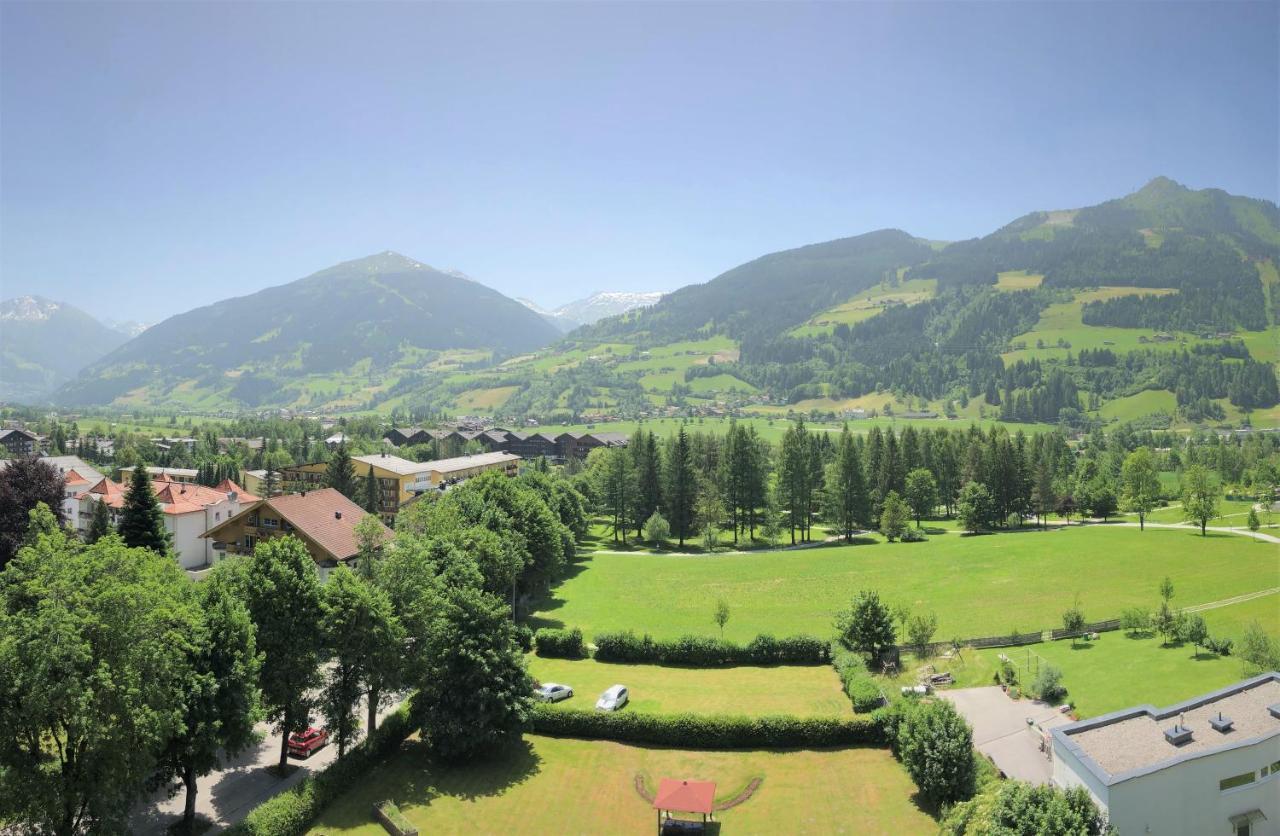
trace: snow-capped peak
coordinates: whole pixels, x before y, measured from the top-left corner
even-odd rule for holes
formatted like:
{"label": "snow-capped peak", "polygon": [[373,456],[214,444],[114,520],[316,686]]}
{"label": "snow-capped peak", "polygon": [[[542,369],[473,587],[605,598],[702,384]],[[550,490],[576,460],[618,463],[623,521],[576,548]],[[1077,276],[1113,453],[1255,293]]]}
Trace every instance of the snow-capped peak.
{"label": "snow-capped peak", "polygon": [[46,321],[60,309],[60,304],[37,296],[26,295],[16,297],[0,302],[0,320],[19,321]]}

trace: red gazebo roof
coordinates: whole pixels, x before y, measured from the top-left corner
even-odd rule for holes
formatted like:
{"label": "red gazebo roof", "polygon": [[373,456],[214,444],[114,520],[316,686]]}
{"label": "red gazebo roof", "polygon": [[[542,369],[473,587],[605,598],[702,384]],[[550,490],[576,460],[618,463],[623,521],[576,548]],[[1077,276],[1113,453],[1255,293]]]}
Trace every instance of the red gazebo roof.
{"label": "red gazebo roof", "polygon": [[715,783],[707,781],[694,781],[666,778],[661,778],[653,805],[655,809],[709,814],[713,812]]}

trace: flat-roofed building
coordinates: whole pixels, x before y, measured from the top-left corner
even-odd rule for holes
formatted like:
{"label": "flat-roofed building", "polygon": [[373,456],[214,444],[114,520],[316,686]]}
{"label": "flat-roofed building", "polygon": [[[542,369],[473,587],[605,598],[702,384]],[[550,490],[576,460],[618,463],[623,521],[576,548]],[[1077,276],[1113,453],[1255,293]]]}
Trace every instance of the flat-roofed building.
{"label": "flat-roofed building", "polygon": [[1270,672],[1163,709],[1143,705],[1053,729],[1053,784],[1065,788],[1083,786],[1107,813],[1112,826],[1121,834],[1218,834],[1240,836],[1274,836],[1280,833],[1280,673]]}
{"label": "flat-roofed building", "polygon": [[498,470],[509,476],[517,475],[521,457],[512,453],[499,451],[425,462],[421,466],[427,471],[429,487],[437,487],[442,484],[455,483],[491,470]]}
{"label": "flat-roofed building", "polygon": [[[199,473],[197,469],[150,466],[145,468],[153,480],[158,479],[193,484],[197,482]],[[131,476],[134,466],[118,468],[121,482],[127,481]]]}

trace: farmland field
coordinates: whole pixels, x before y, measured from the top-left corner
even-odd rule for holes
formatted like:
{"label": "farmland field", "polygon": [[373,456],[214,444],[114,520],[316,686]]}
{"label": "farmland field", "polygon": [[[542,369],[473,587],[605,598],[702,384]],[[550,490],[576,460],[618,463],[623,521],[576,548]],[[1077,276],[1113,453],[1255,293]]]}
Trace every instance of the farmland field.
{"label": "farmland field", "polygon": [[1079,591],[1085,611],[1093,619],[1116,617],[1126,606],[1147,605],[1160,579],[1168,574],[1179,587],[1179,605],[1209,602],[1280,585],[1280,551],[1272,545],[1225,533],[1203,537],[1191,530],[1081,526],[1066,529],[968,537],[952,533],[934,535],[926,543],[865,545],[713,556],[620,555],[594,554],[577,564],[536,615],[533,626],[579,626],[589,640],[596,632],[632,629],[666,638],[687,634],[715,635],[711,614],[717,598],[723,598],[734,612],[724,632],[727,638],[746,642],[759,633],[830,635],[833,615],[860,589],[877,589],[886,600],[937,613],[939,637],[971,637],[1053,627]]}
{"label": "farmland field", "polygon": [[486,760],[461,767],[441,768],[428,759],[425,745],[412,740],[398,754],[372,772],[319,817],[311,833],[381,836],[386,832],[370,816],[373,803],[391,798],[420,833],[640,833],[654,827],[656,813],[635,788],[637,776],[651,789],[662,776],[716,781],[718,803],[731,799],[757,778],[762,780],[754,794],[738,807],[715,814],[727,833],[779,832],[780,822],[786,832],[869,834],[933,833],[938,825],[914,803],[915,785],[887,749],[857,748],[792,751],[690,751],[529,735],[524,741]]}
{"label": "farmland field", "polygon": [[575,696],[554,705],[570,709],[590,710],[601,693],[613,684],[625,684],[629,690],[630,702],[625,710],[646,713],[665,713],[786,714],[805,716],[838,716],[852,714],[851,702],[844,692],[831,665],[757,667],[745,666],[713,669],[613,664],[587,660],[546,659],[530,655],[527,659],[530,673],[539,681],[566,684],[574,689]]}

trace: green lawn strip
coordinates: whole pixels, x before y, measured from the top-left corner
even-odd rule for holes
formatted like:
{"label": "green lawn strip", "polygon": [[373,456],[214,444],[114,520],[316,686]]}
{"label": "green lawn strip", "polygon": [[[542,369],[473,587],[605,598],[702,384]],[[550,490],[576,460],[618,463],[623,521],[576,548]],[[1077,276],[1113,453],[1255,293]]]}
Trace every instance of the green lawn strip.
{"label": "green lawn strip", "polygon": [[678,713],[767,715],[786,714],[801,716],[845,716],[853,714],[851,706],[831,665],[754,667],[747,666],[705,669],[644,665],[611,664],[588,660],[545,659],[531,655],[527,657],[530,674],[541,682],[554,682],[571,686],[576,694],[573,698],[554,704],[556,708],[591,710],[600,694],[612,685],[621,684],[629,689],[630,703],[624,710],[645,713]]}
{"label": "green lawn strip", "polygon": [[[1210,526],[1242,527],[1246,526],[1248,512],[1254,503],[1250,500],[1224,500],[1219,501],[1219,515],[1208,522]],[[1175,506],[1155,509],[1147,516],[1147,521],[1162,523],[1182,523],[1185,519],[1183,509],[1180,502]],[[1136,515],[1124,515],[1127,522],[1132,516],[1132,522],[1137,520]]]}
{"label": "green lawn strip", "polygon": [[749,801],[716,815],[727,833],[793,832],[902,833],[934,832],[937,824],[913,802],[915,786],[887,749],[867,748],[791,751],[694,751],[532,736],[484,761],[449,769],[432,763],[422,745],[410,743],[399,754],[372,771],[323,814],[313,828],[312,833],[380,836],[383,832],[370,815],[372,803],[389,797],[422,833],[638,833],[654,827],[657,813],[634,789],[637,774],[654,785],[661,776],[716,781],[718,799],[759,777],[764,781]]}
{"label": "green lawn strip", "polygon": [[1056,627],[1078,592],[1087,619],[1117,618],[1124,608],[1137,605],[1153,607],[1159,580],[1168,574],[1178,587],[1179,605],[1205,603],[1280,585],[1280,549],[1238,535],[1221,533],[1203,537],[1191,530],[1084,526],[1058,530],[1021,532],[974,537],[944,534],[916,544],[877,544],[729,555],[689,556],[588,554],[540,607],[531,625],[580,627],[589,641],[596,633],[629,629],[667,639],[689,634],[717,635],[711,611],[721,597],[732,609],[724,637],[744,643],[760,633],[831,635],[833,615],[860,589],[877,589],[885,600],[938,614],[937,641]]}
{"label": "green lawn strip", "polygon": [[[1280,637],[1280,592],[1201,612],[1211,634],[1216,637],[1231,638],[1238,646],[1241,638],[1250,624],[1256,622],[1271,636]],[[1259,543],[1260,547],[1277,548],[1272,544]]]}

